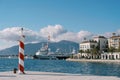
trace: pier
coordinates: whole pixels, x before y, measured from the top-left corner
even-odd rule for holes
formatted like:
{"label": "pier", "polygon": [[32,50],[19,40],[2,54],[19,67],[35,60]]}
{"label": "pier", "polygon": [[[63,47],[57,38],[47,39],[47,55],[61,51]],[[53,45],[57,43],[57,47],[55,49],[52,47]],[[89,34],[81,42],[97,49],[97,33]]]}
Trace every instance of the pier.
{"label": "pier", "polygon": [[30,71],[26,71],[26,74],[22,75],[24,74],[19,75],[18,73],[15,74],[11,71],[7,72],[0,72],[0,80],[74,80],[72,79],[79,80],[120,80],[120,78],[111,76],[101,76],[87,75],[74,74],[60,73],[46,72],[38,72]]}

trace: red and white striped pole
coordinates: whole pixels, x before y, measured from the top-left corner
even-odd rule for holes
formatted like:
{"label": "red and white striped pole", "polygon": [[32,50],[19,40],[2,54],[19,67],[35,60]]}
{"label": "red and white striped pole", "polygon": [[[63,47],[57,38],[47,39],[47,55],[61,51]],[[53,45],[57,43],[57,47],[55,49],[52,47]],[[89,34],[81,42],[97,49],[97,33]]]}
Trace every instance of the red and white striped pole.
{"label": "red and white striped pole", "polygon": [[24,40],[25,36],[23,34],[23,28],[21,28],[21,36],[19,42],[19,65],[18,63],[19,74],[25,74],[24,69]]}

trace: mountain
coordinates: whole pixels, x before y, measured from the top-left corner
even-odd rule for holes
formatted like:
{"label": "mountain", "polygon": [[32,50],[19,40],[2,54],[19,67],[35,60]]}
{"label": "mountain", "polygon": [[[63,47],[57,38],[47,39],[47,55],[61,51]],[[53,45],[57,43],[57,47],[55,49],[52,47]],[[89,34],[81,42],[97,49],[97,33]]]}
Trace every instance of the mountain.
{"label": "mountain", "polygon": [[[53,42],[49,43],[49,47],[52,52],[53,52],[57,51],[55,50],[59,48],[63,53],[67,52],[71,52],[73,48],[77,51],[79,50],[79,44],[74,42],[63,40],[59,42]],[[32,44],[34,43],[25,44],[25,55],[34,55],[42,46],[42,44],[46,44],[46,42],[42,42],[40,43],[36,43]],[[0,55],[17,55],[18,53],[19,48],[18,45],[16,46],[12,46],[14,47],[7,48],[3,50],[0,50]]]}

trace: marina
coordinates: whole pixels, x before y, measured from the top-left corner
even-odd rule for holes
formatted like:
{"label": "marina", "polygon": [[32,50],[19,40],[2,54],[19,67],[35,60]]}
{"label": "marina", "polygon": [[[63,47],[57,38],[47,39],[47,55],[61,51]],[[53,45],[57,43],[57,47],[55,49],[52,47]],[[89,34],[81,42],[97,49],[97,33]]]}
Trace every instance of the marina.
{"label": "marina", "polygon": [[52,0],[0,0],[0,80],[120,80],[120,0]]}
{"label": "marina", "polygon": [[119,77],[109,76],[110,77],[106,76],[100,76],[86,75],[71,74],[61,73],[47,72],[40,72],[30,71],[26,71],[26,74],[24,75],[14,74],[10,71],[11,72],[0,72],[0,79],[5,80],[22,80],[20,79],[25,80],[74,80],[72,79],[79,80],[97,80],[95,79],[100,80],[120,80],[120,78]]}

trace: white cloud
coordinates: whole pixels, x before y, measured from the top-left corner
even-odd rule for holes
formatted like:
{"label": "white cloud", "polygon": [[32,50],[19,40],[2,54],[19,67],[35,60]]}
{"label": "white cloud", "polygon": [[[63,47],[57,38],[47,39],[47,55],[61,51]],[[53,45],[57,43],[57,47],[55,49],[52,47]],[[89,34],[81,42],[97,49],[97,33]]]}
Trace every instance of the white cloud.
{"label": "white cloud", "polygon": [[82,39],[84,38],[89,39],[94,35],[90,32],[81,30],[81,31],[77,33],[79,34],[77,34],[79,39],[83,40]]}
{"label": "white cloud", "polygon": [[[60,25],[56,25],[54,26],[50,25],[41,29],[40,30],[39,32],[36,32],[32,30],[25,28],[24,29],[24,33],[26,37],[25,38],[25,43],[37,43],[43,41],[47,41],[47,38],[49,34],[51,39],[51,41],[55,41],[56,42],[62,40],[66,40],[73,41],[79,43],[85,38],[89,39],[88,40],[94,36],[95,35],[100,35],[98,34],[94,34],[93,36],[93,33],[88,31],[81,30],[78,32],[71,32],[66,30]],[[0,31],[0,49],[1,49],[12,46],[18,44],[17,40],[19,40],[20,36],[20,31],[21,27],[13,27],[11,28],[7,28],[3,30]],[[103,36],[108,37],[110,37],[112,34],[112,32],[107,32],[103,34]],[[120,30],[119,30],[115,32],[118,34],[120,34]]]}
{"label": "white cloud", "polygon": [[12,28],[7,28],[1,31],[0,32],[0,39],[8,41],[17,41],[19,37],[19,27],[14,27]]}
{"label": "white cloud", "polygon": [[40,32],[42,35],[42,36],[47,37],[49,34],[51,37],[51,41],[55,41],[56,42],[62,40],[67,40],[77,42],[79,43],[84,37],[88,37],[92,36],[92,33],[87,31],[83,31],[83,30],[77,33],[71,32],[68,31],[64,29],[61,25],[57,25],[53,26],[49,25],[50,26],[41,29]]}
{"label": "white cloud", "polygon": [[66,40],[67,40],[79,43],[86,37],[88,38],[86,39],[90,39],[92,37],[92,33],[91,33],[87,31],[82,31],[84,30],[81,31],[77,33],[71,32],[67,32],[63,34],[58,36],[58,37],[55,38],[55,41]]}
{"label": "white cloud", "polygon": [[[20,35],[21,31],[20,32],[21,28],[22,27],[13,27],[11,28],[7,28],[1,31],[0,32],[0,39],[8,41],[10,41],[14,42],[19,40],[20,39]],[[37,42],[45,40],[44,39],[43,36],[42,38],[40,34],[39,36],[39,32],[35,32],[29,29],[25,28],[24,29],[24,33],[26,37],[25,40],[26,43],[31,42]]]}
{"label": "white cloud", "polygon": [[102,35],[108,38],[112,36],[114,32],[116,35],[120,35],[120,29],[116,30],[118,31],[112,32],[107,32]]}
{"label": "white cloud", "polygon": [[102,35],[105,36],[107,38],[111,37],[112,36],[112,32],[107,32]]}
{"label": "white cloud", "polygon": [[55,38],[54,37],[54,41],[67,40],[71,41],[75,41],[76,37],[77,37],[76,34],[77,33],[70,32],[66,32],[66,33],[59,35]]}
{"label": "white cloud", "polygon": [[17,42],[7,41],[5,40],[0,40],[0,50],[10,47],[11,47],[15,45],[19,43]]}
{"label": "white cloud", "polygon": [[39,32],[35,32],[31,30],[27,29],[25,29],[24,33],[26,37],[25,38],[25,42],[28,43],[37,43],[42,41],[46,41],[46,38],[42,36]]}
{"label": "white cloud", "polygon": [[[24,28],[24,33],[26,37],[25,40],[26,43],[30,43],[37,42],[46,41],[49,34],[51,37],[51,41],[54,41],[67,40],[78,42],[79,42],[85,37],[93,36],[92,35],[92,33],[87,31],[83,31],[83,30],[77,33],[71,32],[68,31],[64,29],[61,25],[57,25],[53,26],[49,25],[48,27],[43,27],[45,28],[40,29],[40,32],[36,32],[26,28]],[[7,28],[1,31],[0,32],[0,39],[8,41],[15,42],[18,40],[19,40],[20,36],[20,31],[21,27],[14,27],[10,28]]]}
{"label": "white cloud", "polygon": [[120,28],[118,31],[117,29],[117,34],[119,34],[120,36]]}
{"label": "white cloud", "polygon": [[56,38],[58,36],[67,32],[67,30],[63,29],[64,28],[60,25],[56,25],[54,26],[48,25],[48,27],[45,27],[40,30],[40,33],[43,35],[41,36],[48,37],[46,36],[51,35],[51,37]]}
{"label": "white cloud", "polygon": [[[6,48],[13,45],[17,45],[18,43],[19,38],[20,40],[20,35],[21,31],[20,33],[21,27],[13,27],[11,28],[7,28],[1,31],[0,32],[0,43],[1,41],[0,45],[0,49]],[[39,36],[39,32],[35,32],[26,28],[24,28],[25,39],[25,43],[36,43],[41,41],[45,41],[46,39],[40,35]]]}

